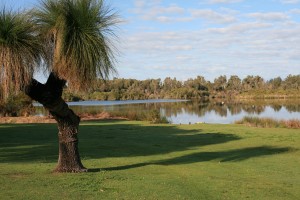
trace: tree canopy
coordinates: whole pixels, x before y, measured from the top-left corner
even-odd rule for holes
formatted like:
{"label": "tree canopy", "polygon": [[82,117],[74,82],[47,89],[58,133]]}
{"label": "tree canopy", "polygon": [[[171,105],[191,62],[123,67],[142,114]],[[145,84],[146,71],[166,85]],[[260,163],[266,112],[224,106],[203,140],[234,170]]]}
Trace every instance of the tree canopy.
{"label": "tree canopy", "polygon": [[108,36],[114,36],[112,29],[118,21],[116,14],[112,12],[109,8],[105,7],[103,0],[60,0],[56,1],[52,0],[46,0],[42,2],[41,7],[36,9],[32,12],[34,20],[38,27],[39,33],[44,42],[48,54],[47,59],[49,68],[61,78],[69,81],[69,86],[76,89],[84,89],[90,87],[92,82],[99,77],[106,79],[110,72],[116,72],[113,63],[114,59],[113,52],[113,45]]}
{"label": "tree canopy", "polygon": [[36,67],[40,65],[44,47],[37,36],[37,31],[36,27],[28,13],[16,13],[9,10],[3,9],[0,13],[0,88],[1,92],[0,95],[0,99],[6,99],[10,93],[11,94],[16,93],[24,88],[31,80]]}

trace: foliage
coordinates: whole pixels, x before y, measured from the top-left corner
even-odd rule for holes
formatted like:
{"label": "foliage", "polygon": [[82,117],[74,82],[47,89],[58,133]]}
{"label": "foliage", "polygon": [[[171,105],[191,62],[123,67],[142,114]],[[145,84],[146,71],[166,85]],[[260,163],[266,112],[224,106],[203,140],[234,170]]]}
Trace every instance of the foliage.
{"label": "foliage", "polygon": [[80,148],[85,165],[90,169],[91,173],[71,174],[54,174],[48,172],[56,165],[57,155],[57,134],[51,134],[58,129],[54,124],[46,124],[0,125],[0,191],[1,199],[131,199],[159,199],[163,200],[176,199],[280,199],[293,200],[300,196],[299,186],[300,182],[299,153],[300,135],[298,130],[288,129],[268,129],[254,128],[237,125],[212,125],[208,124],[190,125],[152,125],[145,122],[123,121],[104,121],[98,122],[82,123],[80,137],[81,141]]}
{"label": "foliage", "polygon": [[270,118],[266,118],[252,117],[246,116],[248,117],[245,117],[241,120],[234,122],[237,124],[245,124],[249,126],[259,127],[268,128],[276,128],[280,127],[285,128],[289,128],[300,129],[300,120],[295,119],[289,120],[277,120]]}
{"label": "foliage", "polygon": [[80,98],[80,95],[76,94],[78,95],[74,95],[74,93],[68,92],[64,92],[62,97],[65,101],[74,102],[80,101],[83,100],[81,96]]}
{"label": "foliage", "polygon": [[18,116],[27,116],[33,113],[35,109],[33,107],[31,99],[22,93],[18,95],[12,95],[8,97],[5,103],[0,103],[0,116],[9,116],[13,117]]}
{"label": "foliage", "polygon": [[39,8],[34,10],[32,14],[33,18],[39,29],[39,33],[44,40],[45,45],[48,50],[47,60],[49,70],[53,72],[63,79],[68,81],[69,87],[78,90],[89,89],[96,78],[107,78],[110,72],[115,72],[113,63],[114,57],[112,51],[112,42],[109,40],[109,36],[114,36],[112,29],[114,25],[118,22],[115,14],[109,8],[105,6],[103,0],[44,0]]}
{"label": "foliage", "polygon": [[[242,80],[238,76],[234,75],[227,80],[226,76],[221,76],[215,79],[214,82],[206,81],[204,77],[198,76],[194,79],[191,78],[185,81],[181,81],[168,77],[163,80],[159,79],[149,79],[145,80],[127,79],[122,78],[120,79],[115,78],[112,80],[98,80],[95,85],[95,89],[85,93],[72,94],[78,96],[78,98],[88,100],[130,100],[153,99],[199,99],[204,100],[210,98],[231,98],[238,99],[259,98],[263,99],[282,98],[293,97],[300,98],[300,75],[290,75],[283,80],[279,77],[265,82],[260,76],[248,76]],[[64,92],[71,93],[67,88]]]}
{"label": "foliage", "polygon": [[7,100],[9,95],[18,94],[31,80],[35,69],[40,63],[43,56],[43,47],[36,33],[36,27],[27,13],[16,13],[9,11],[4,8],[0,12],[0,100]]}

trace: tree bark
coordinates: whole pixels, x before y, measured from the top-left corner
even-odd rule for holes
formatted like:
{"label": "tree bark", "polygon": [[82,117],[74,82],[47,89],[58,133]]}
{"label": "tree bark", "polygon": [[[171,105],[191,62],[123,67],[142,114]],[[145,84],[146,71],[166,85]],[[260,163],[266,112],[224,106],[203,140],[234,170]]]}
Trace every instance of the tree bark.
{"label": "tree bark", "polygon": [[78,138],[77,136],[80,119],[68,106],[62,98],[62,92],[66,82],[60,79],[53,73],[51,73],[46,83],[42,84],[37,81],[33,79],[30,85],[26,88],[25,93],[33,99],[37,101],[43,105],[52,115],[57,122],[58,126],[59,153],[58,164],[54,171],[57,172],[85,172],[88,170],[82,165],[78,149]]}

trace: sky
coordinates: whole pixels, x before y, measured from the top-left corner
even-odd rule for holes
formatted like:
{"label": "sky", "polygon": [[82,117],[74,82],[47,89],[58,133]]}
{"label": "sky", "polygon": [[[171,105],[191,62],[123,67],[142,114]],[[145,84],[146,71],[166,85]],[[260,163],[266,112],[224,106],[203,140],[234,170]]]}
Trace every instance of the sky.
{"label": "sky", "polygon": [[[185,80],[199,76],[203,76],[207,80],[212,81],[221,75],[226,75],[229,79],[230,75],[238,75],[241,79],[249,75],[258,75],[267,80],[280,76],[284,78],[290,74],[296,75],[300,73],[300,0],[150,0],[105,0],[106,4],[117,12],[122,21],[115,30],[119,38],[114,39],[114,44],[118,50],[116,54],[116,66],[118,73],[115,77],[122,78],[132,78],[141,80],[153,78],[163,78],[170,77],[179,80]],[[15,10],[30,8],[38,4],[39,0],[0,0],[0,6],[5,5]],[[40,79],[42,75],[37,75]]]}

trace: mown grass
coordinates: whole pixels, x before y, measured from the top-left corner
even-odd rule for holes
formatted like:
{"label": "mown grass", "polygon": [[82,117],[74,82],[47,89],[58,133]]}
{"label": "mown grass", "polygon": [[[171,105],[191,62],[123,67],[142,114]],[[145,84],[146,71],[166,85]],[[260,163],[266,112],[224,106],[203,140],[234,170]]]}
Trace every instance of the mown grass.
{"label": "mown grass", "polygon": [[296,119],[286,120],[278,120],[271,118],[263,118],[247,116],[242,119],[238,121],[234,122],[237,124],[244,124],[248,126],[256,127],[269,128],[279,128],[277,127],[285,128],[289,128],[300,129],[300,120]]}
{"label": "mown grass", "polygon": [[299,130],[278,128],[252,128],[239,125],[215,125],[209,124],[187,125],[154,125],[147,122],[117,121],[104,121],[100,122],[86,122],[81,124],[79,137],[80,141],[80,151],[84,165],[92,172],[79,174],[54,174],[50,171],[55,167],[58,153],[57,146],[56,128],[55,124],[46,124],[0,125],[0,199],[165,199],[297,199],[300,195],[300,150],[300,137]]}

